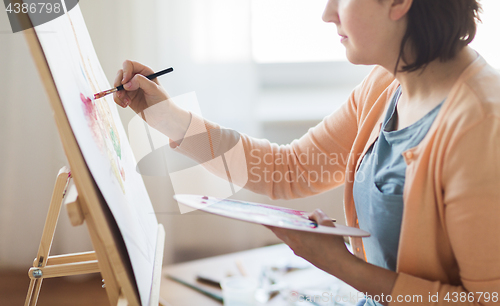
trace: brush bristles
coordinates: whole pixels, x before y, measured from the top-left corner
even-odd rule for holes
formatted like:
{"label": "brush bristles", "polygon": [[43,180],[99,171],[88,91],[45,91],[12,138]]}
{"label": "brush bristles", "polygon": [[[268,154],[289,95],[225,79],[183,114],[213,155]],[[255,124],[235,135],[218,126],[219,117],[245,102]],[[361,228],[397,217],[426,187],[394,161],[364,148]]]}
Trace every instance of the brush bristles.
{"label": "brush bristles", "polygon": [[94,95],[94,99],[99,99],[109,94],[113,93],[117,91],[117,88],[114,88],[112,89],[98,93]]}

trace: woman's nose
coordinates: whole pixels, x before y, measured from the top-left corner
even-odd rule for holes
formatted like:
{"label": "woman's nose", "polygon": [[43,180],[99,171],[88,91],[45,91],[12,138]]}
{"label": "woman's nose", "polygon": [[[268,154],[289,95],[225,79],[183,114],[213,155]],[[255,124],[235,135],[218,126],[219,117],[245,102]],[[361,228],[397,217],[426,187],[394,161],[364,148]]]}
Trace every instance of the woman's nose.
{"label": "woman's nose", "polygon": [[324,22],[337,24],[339,23],[338,10],[338,0],[328,0],[328,1],[324,10],[322,18]]}

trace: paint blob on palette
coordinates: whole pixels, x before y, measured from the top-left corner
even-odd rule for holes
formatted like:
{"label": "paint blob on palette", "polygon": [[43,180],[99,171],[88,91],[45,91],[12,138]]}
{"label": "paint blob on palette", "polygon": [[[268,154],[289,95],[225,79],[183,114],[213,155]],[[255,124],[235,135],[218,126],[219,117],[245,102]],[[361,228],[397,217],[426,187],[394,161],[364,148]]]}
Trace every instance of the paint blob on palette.
{"label": "paint blob on palette", "polygon": [[102,153],[107,155],[110,161],[112,171],[120,185],[121,189],[125,193],[124,183],[125,179],[125,171],[121,164],[122,154],[120,139],[112,116],[107,103],[105,99],[97,100],[93,100],[81,93],[80,94],[80,98],[83,104],[82,105],[83,110],[94,140],[100,149]]}
{"label": "paint blob on palette", "polygon": [[327,234],[358,237],[366,237],[371,234],[361,229],[337,224],[333,227],[319,225],[308,218],[308,213],[304,211],[275,206],[266,204],[235,200],[231,199],[224,199],[206,196],[196,195],[180,194],[173,196],[179,203],[210,213],[243,221],[277,227]]}
{"label": "paint blob on palette", "polygon": [[271,218],[279,220],[285,224],[296,226],[302,226],[312,228],[316,228],[317,224],[309,219],[306,212],[297,210],[274,206],[256,203],[238,201],[229,199],[222,200],[214,198],[209,198],[208,200],[204,201],[211,211],[217,213],[224,213],[231,214],[235,216],[243,216],[247,214],[252,214],[256,219],[267,218]]}

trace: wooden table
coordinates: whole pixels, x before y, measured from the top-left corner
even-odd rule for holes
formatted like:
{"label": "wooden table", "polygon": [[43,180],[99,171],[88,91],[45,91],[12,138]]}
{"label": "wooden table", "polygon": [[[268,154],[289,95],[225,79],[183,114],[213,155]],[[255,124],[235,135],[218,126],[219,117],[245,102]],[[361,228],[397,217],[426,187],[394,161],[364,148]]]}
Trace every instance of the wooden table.
{"label": "wooden table", "polygon": [[[221,303],[198,292],[166,277],[166,275],[171,275],[196,285],[208,291],[221,295],[221,290],[209,285],[205,285],[196,281],[196,275],[200,273],[212,275],[222,275],[229,271],[233,276],[241,274],[236,263],[239,262],[248,275],[257,278],[261,273],[263,266],[286,262],[296,265],[301,265],[306,268],[284,274],[281,279],[288,284],[288,288],[297,292],[285,291],[264,304],[256,303],[256,305],[268,305],[272,306],[285,305],[295,305],[289,301],[301,298],[298,294],[302,294],[311,298],[315,295],[318,303],[298,302],[294,304],[307,306],[314,305],[353,305],[358,292],[354,289],[336,278],[314,267],[295,255],[285,244],[271,246],[203,259],[164,267],[160,294],[163,300],[171,306],[191,306],[195,305],[212,306],[220,306]],[[344,297],[344,302],[334,303],[335,298],[339,302]]]}

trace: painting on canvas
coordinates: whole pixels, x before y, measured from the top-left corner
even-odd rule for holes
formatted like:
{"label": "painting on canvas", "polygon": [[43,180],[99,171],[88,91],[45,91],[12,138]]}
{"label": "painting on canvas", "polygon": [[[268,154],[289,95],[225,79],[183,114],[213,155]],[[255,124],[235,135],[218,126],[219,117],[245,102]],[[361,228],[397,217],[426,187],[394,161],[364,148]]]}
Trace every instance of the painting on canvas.
{"label": "painting on canvas", "polygon": [[51,21],[35,27],[36,32],[55,83],[67,117],[82,154],[93,177],[112,213],[123,237],[129,256],[143,306],[148,304],[151,287],[158,223],[151,203],[141,176],[136,171],[136,162],[112,97],[108,96],[97,100],[91,100],[93,94],[111,88],[95,52],[80,9],[77,5],[74,9]]}

